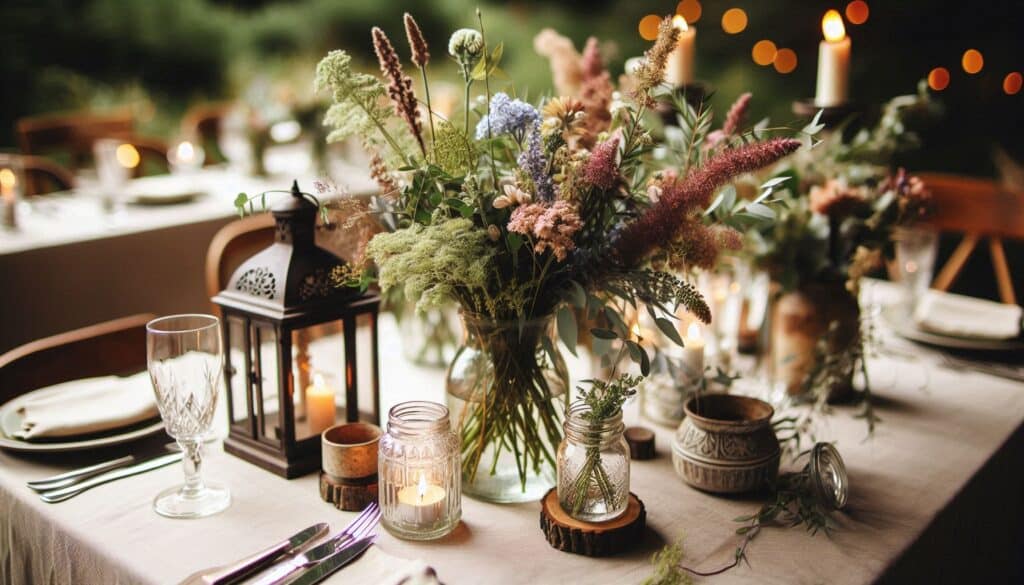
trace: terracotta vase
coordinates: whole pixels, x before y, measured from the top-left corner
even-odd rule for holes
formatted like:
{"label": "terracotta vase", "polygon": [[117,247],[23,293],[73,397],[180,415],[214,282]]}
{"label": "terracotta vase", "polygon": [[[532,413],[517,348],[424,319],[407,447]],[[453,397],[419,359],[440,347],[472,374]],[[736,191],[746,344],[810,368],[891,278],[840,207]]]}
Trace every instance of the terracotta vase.
{"label": "terracotta vase", "polygon": [[[859,334],[860,308],[856,297],[846,290],[843,282],[807,284],[794,291],[781,294],[774,304],[771,329],[771,359],[775,383],[782,384],[789,396],[799,396],[806,391],[806,379],[815,364],[817,344],[822,340],[827,339],[829,353],[846,351]],[[829,401],[841,400],[852,392],[853,364],[846,371],[840,372],[836,381],[829,390]],[[830,324],[837,323],[837,328],[833,334],[829,335]]]}
{"label": "terracotta vase", "polygon": [[781,451],[779,442],[771,423],[774,410],[771,405],[761,400],[746,396],[723,394],[709,394],[691,398],[685,405],[686,416],[676,433],[672,446],[672,458],[676,472],[689,485],[708,492],[725,494],[754,491],[774,481],[778,473]]}

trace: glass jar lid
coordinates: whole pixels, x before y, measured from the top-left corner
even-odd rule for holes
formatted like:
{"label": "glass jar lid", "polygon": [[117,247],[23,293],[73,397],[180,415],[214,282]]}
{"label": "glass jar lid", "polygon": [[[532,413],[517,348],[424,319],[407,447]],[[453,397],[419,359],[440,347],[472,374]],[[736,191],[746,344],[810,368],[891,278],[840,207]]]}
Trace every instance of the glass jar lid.
{"label": "glass jar lid", "polygon": [[831,443],[821,442],[815,445],[810,454],[810,471],[811,481],[819,501],[827,507],[836,510],[842,509],[847,503],[849,484],[847,472],[842,458],[839,453]]}

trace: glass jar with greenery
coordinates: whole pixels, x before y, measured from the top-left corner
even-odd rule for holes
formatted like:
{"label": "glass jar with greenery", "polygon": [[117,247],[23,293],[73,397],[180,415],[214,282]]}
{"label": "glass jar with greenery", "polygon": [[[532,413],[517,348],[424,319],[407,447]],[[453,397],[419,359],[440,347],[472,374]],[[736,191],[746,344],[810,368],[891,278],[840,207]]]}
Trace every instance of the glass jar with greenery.
{"label": "glass jar with greenery", "polygon": [[558,450],[558,499],[563,510],[574,518],[587,522],[602,522],[616,518],[625,512],[629,498],[630,464],[629,448],[623,436],[622,403],[635,392],[634,388],[641,378],[624,375],[610,383],[594,381],[592,390],[584,392],[583,397],[568,409],[564,425],[565,437]]}

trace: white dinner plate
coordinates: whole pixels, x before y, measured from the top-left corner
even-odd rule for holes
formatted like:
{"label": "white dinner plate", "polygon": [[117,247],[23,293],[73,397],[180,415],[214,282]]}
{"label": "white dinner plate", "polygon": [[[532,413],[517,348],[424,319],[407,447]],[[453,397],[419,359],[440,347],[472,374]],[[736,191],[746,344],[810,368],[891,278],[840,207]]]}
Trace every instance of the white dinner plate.
{"label": "white dinner plate", "polygon": [[883,309],[882,316],[898,335],[913,341],[930,345],[951,349],[957,349],[991,351],[1012,351],[1024,349],[1024,342],[1019,339],[989,339],[964,337],[945,335],[924,330],[917,326],[904,307],[897,305],[891,305]]}
{"label": "white dinner plate", "polygon": [[139,205],[170,205],[192,201],[204,193],[194,186],[193,182],[183,177],[171,175],[162,175],[137,179],[131,182],[128,187],[127,201]]}
{"label": "white dinner plate", "polygon": [[164,427],[163,421],[158,418],[117,429],[113,429],[83,437],[66,437],[43,440],[27,441],[13,436],[22,426],[23,415],[18,412],[22,404],[31,399],[46,397],[66,390],[58,387],[49,387],[33,391],[17,397],[0,406],[0,448],[14,451],[43,453],[64,452],[98,448],[126,443],[147,437],[163,431]]}

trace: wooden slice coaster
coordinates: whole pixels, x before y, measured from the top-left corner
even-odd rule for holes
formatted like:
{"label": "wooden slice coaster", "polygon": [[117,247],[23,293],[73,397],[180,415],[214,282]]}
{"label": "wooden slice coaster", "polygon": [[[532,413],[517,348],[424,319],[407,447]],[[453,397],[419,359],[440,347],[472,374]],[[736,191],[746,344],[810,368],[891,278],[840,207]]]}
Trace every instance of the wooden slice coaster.
{"label": "wooden slice coaster", "polygon": [[642,539],[646,524],[646,511],[643,502],[633,493],[629,493],[629,501],[625,513],[619,517],[610,521],[598,523],[583,522],[570,517],[559,504],[556,489],[552,487],[541,501],[540,526],[551,546],[561,551],[595,557],[608,556],[625,551]]}
{"label": "wooden slice coaster", "polygon": [[378,476],[375,474],[366,478],[354,479],[343,479],[335,477],[321,471],[320,476],[320,495],[323,500],[334,504],[336,508],[346,511],[360,511],[370,504],[378,500]]}

